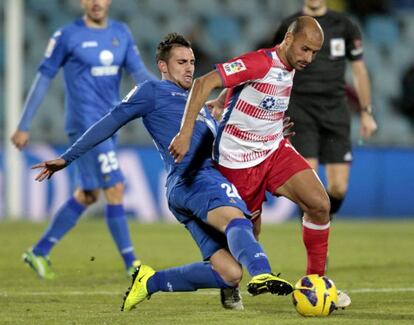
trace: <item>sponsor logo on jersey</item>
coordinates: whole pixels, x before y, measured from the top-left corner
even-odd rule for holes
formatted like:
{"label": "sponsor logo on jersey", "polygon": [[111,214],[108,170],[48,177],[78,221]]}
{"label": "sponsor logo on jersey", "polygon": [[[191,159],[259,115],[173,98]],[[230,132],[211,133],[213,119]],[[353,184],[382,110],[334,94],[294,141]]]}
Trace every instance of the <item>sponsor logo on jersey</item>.
{"label": "sponsor logo on jersey", "polygon": [[223,66],[224,71],[227,76],[230,75],[246,70],[246,67],[244,63],[241,59],[236,60],[236,61],[228,63],[224,63]]}
{"label": "sponsor logo on jersey", "polygon": [[91,74],[96,77],[101,76],[106,76],[117,75],[119,70],[119,66],[115,65],[112,65],[114,58],[114,56],[112,52],[108,50],[102,50],[99,55],[99,59],[101,63],[104,66],[95,66],[91,68]]}
{"label": "sponsor logo on jersey", "polygon": [[94,41],[84,41],[86,42],[82,42],[81,47],[84,48],[89,48],[96,47],[98,46],[98,42]]}
{"label": "sponsor logo on jersey", "polygon": [[342,38],[334,38],[330,40],[330,52],[332,57],[338,57],[345,56],[345,40]]}
{"label": "sponsor logo on jersey", "polygon": [[96,66],[91,68],[91,72],[92,76],[98,77],[103,76],[108,76],[117,75],[119,70],[119,66]]}
{"label": "sponsor logo on jersey", "polygon": [[108,50],[102,50],[99,55],[99,59],[102,64],[102,65],[106,66],[110,66],[113,62],[114,56],[112,52]]}
{"label": "sponsor logo on jersey", "polygon": [[188,97],[188,93],[187,92],[183,93],[179,92],[171,92],[171,96],[176,97],[174,96]]}
{"label": "sponsor logo on jersey", "polygon": [[267,95],[268,96],[265,96],[261,102],[260,101],[259,107],[270,111],[283,111],[287,110],[289,102],[289,97],[275,97]]}

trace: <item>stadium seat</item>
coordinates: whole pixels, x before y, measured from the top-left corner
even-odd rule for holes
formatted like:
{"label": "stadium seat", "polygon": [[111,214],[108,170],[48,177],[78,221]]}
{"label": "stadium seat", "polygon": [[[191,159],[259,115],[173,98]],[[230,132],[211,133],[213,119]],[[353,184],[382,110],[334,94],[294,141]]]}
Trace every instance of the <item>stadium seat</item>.
{"label": "stadium seat", "polygon": [[206,1],[192,0],[183,0],[183,5],[186,9],[187,12],[200,16],[204,15],[207,16],[214,15],[220,13],[222,9],[221,1],[219,0],[210,0]]}
{"label": "stadium seat", "polygon": [[398,22],[391,16],[374,15],[372,16],[368,16],[366,20],[365,29],[366,37],[372,42],[378,45],[384,46],[390,49],[398,42],[400,38]]}

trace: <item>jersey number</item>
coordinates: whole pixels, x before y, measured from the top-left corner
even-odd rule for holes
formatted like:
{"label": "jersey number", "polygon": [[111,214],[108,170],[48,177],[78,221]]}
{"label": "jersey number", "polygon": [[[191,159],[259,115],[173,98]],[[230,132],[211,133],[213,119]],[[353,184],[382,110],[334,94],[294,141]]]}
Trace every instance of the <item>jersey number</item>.
{"label": "jersey number", "polygon": [[119,164],[114,151],[110,151],[107,153],[103,153],[98,156],[98,160],[100,164],[101,168],[101,172],[104,174],[110,173],[110,172],[118,169],[119,168]]}
{"label": "jersey number", "polygon": [[237,190],[233,184],[222,183],[220,187],[226,190],[226,195],[230,198],[236,198],[241,199],[240,195],[239,195]]}

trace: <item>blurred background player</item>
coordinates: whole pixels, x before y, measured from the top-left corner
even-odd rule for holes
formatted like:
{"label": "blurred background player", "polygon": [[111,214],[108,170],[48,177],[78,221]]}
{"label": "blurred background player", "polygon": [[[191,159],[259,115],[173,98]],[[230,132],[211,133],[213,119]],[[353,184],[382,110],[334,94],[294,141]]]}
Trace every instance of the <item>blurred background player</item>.
{"label": "blurred background player", "polygon": [[351,143],[351,112],[347,106],[345,90],[345,73],[347,60],[351,61],[354,84],[361,108],[360,115],[360,135],[362,139],[366,140],[376,131],[377,125],[372,113],[371,98],[371,89],[368,73],[363,58],[363,51],[360,29],[344,14],[327,9],[326,0],[305,0],[302,11],[296,13],[283,21],[275,34],[272,44],[279,44],[283,39],[289,25],[299,16],[306,15],[314,17],[319,23],[324,31],[325,39],[322,48],[312,64],[304,70],[296,72],[289,107],[287,113],[295,124],[296,135],[291,140],[293,145],[308,161],[317,172],[319,163],[324,164],[327,184],[327,190],[331,204],[330,215],[335,214],[340,208],[348,188],[350,165],[352,160]]}
{"label": "blurred background player", "polygon": [[[171,292],[190,291],[205,288],[236,289],[242,277],[242,264],[252,277],[247,287],[250,294],[257,295],[269,292],[273,294],[284,295],[291,293],[293,288],[288,282],[271,273],[269,261],[261,246],[254,237],[252,222],[246,218],[250,214],[234,186],[214,168],[211,159],[211,148],[217,129],[216,122],[205,107],[200,114],[194,130],[194,136],[189,153],[181,163],[177,164],[169,153],[168,146],[179,129],[188,95],[193,79],[195,58],[189,42],[181,35],[173,33],[166,36],[157,49],[157,64],[162,76],[162,81],[151,81],[135,87],[118,106],[90,128],[58,159],[37,164],[37,168],[43,168],[35,179],[41,181],[52,176],[54,172],[63,168],[104,140],[110,137],[120,128],[131,120],[142,117],[144,124],[154,140],[168,170],[166,187],[169,207],[178,221],[186,227],[199,247],[205,262],[199,262],[155,272],[152,268],[146,265],[139,266],[133,277],[132,285],[125,297],[122,310],[128,311],[157,291]],[[241,300],[230,302],[222,300],[224,308],[243,309]]]}
{"label": "blurred background player", "polygon": [[[112,106],[119,102],[119,90],[122,68],[126,69],[136,83],[149,79],[155,79],[145,68],[131,34],[126,24],[107,18],[111,0],[81,0],[80,4],[84,11],[84,16],[56,31],[51,38],[24,106],[24,111],[19,124],[11,140],[18,149],[22,149],[27,145],[29,138],[29,126],[36,111],[46,94],[50,84],[60,68],[63,67],[66,92],[65,105],[65,130],[71,142],[77,139],[85,130],[108,112]],[[72,196],[57,212],[49,227],[38,242],[23,255],[24,260],[41,278],[52,279],[56,276],[51,269],[48,257],[51,250],[76,223],[87,207],[97,201],[101,189],[103,190],[107,203],[105,210],[105,219],[111,234],[123,259],[128,273],[132,273],[135,266],[139,265],[130,237],[123,205],[124,178],[120,170],[115,151],[115,136],[99,145],[76,163],[77,187]]]}

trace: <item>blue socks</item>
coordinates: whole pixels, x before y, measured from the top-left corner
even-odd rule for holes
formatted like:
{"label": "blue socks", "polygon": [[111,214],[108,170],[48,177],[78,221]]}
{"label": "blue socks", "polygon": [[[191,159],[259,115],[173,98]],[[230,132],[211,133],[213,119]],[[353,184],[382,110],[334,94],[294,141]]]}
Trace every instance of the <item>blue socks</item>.
{"label": "blue socks", "polygon": [[[58,211],[50,225],[39,241],[33,248],[33,254],[40,256],[47,256],[54,245],[62,239],[64,235],[72,229],[76,224],[81,215],[87,207],[76,201],[75,197],[71,197]],[[107,205],[105,212],[106,221],[109,229],[127,268],[131,266],[136,259],[133,246],[130,239],[127,222],[125,215],[123,205]]]}
{"label": "blue socks", "polygon": [[56,213],[53,220],[44,234],[37,244],[33,248],[33,254],[41,256],[47,256],[55,244],[70,230],[74,227],[77,222],[79,218],[86,208],[85,206],[77,202],[74,197],[71,197]]}
{"label": "blue socks", "polygon": [[213,268],[209,263],[200,262],[177,267],[155,272],[153,276],[148,279],[147,286],[148,293],[152,294],[159,291],[170,292],[197,291],[197,289],[208,288],[230,288],[231,286],[227,284]]}
{"label": "blue socks", "polygon": [[261,245],[258,243],[253,234],[253,226],[251,221],[247,219],[233,219],[227,226],[225,231],[230,251],[234,258],[246,268],[251,276],[258,275],[264,273],[270,273],[271,269],[270,265]]}
{"label": "blue socks", "polygon": [[130,267],[136,259],[133,246],[129,234],[128,225],[124,210],[123,205],[106,205],[105,212],[105,217],[107,225],[111,233],[112,237],[115,242],[118,249],[124,261],[126,268]]}

